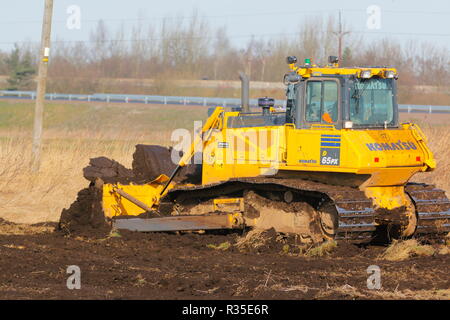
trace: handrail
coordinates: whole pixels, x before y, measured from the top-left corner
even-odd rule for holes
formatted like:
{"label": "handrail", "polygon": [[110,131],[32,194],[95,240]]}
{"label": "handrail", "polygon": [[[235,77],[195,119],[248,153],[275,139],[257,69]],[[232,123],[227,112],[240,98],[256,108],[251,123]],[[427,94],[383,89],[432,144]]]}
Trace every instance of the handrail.
{"label": "handrail", "polygon": [[218,124],[220,117],[224,110],[222,107],[216,107],[214,111],[211,115],[206,121],[202,129],[195,137],[188,151],[184,153],[179,161],[177,166],[166,183],[160,194],[162,196],[173,179],[182,167],[186,166],[194,154],[197,149],[199,144],[208,140],[203,139],[203,135],[213,128]]}

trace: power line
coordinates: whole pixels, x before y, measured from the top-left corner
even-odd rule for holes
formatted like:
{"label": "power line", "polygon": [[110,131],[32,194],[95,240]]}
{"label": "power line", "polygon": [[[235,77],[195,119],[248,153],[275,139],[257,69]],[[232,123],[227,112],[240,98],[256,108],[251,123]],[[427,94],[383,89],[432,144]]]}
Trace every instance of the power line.
{"label": "power line", "polygon": [[[339,9],[323,9],[321,10],[295,11],[271,12],[250,13],[236,14],[218,15],[184,16],[173,16],[175,17],[167,16],[159,16],[144,18],[117,18],[95,19],[82,19],[82,23],[96,23],[100,21],[111,22],[137,22],[142,21],[165,20],[191,20],[196,18],[207,19],[230,18],[239,18],[263,16],[299,15],[321,13],[335,13],[339,12]],[[434,15],[450,15],[450,12],[442,11],[443,12],[435,11],[413,11],[391,10],[382,10],[382,13],[407,14]],[[17,20],[13,21],[0,21],[0,24],[24,24],[41,23],[41,20]],[[367,13],[366,10],[349,9],[347,10],[342,10],[343,13]],[[66,20],[54,20],[53,23],[66,23]]]}
{"label": "power line", "polygon": [[424,36],[429,37],[427,36],[438,37],[449,37],[450,33],[445,34],[443,33],[415,33],[401,32],[397,32],[369,31],[350,31],[353,33],[358,33],[368,35],[385,34],[392,35],[396,35],[415,36]]}
{"label": "power line", "polygon": [[[399,10],[381,10],[381,13],[385,13],[404,14],[412,14],[431,15],[450,15],[450,12],[448,11],[417,11]],[[347,10],[343,10],[343,12],[356,12],[358,13],[363,12],[367,12],[364,10],[349,9]]]}
{"label": "power line", "polygon": [[[119,42],[138,42],[153,41],[170,40],[168,41],[186,40],[190,39],[195,40],[203,39],[208,40],[208,39],[213,40],[217,38],[214,36],[197,36],[193,37],[188,37],[166,38],[159,37],[155,38],[129,39],[117,39],[95,40],[55,40],[51,43],[95,43],[102,42],[100,43]],[[450,33],[442,34],[444,33],[419,33],[397,32],[369,31],[359,30],[353,31],[352,29],[351,33],[354,33],[368,35],[395,35],[408,36],[441,37],[450,37]],[[287,37],[298,36],[302,34],[300,31],[295,33],[277,33],[255,34],[230,35],[227,37],[231,39],[244,38],[252,38],[275,37]],[[14,42],[0,42],[0,44],[32,44],[40,42],[38,41],[18,41]]]}
{"label": "power line", "polygon": [[[235,18],[259,16],[270,16],[293,15],[307,14],[328,13],[333,13],[339,11],[332,9],[322,9],[324,10],[319,10],[299,11],[295,12],[291,11],[275,12],[248,13],[238,14],[218,15],[214,15],[186,16],[160,16],[144,18],[117,18],[95,19],[81,19],[81,23],[96,23],[100,21],[109,22],[107,21],[126,22],[146,21],[161,20],[190,20],[198,18],[203,19],[231,18]],[[18,20],[16,21],[0,21],[0,24],[9,24],[32,23],[42,23],[38,20]],[[54,20],[54,23],[66,23],[66,20]]]}

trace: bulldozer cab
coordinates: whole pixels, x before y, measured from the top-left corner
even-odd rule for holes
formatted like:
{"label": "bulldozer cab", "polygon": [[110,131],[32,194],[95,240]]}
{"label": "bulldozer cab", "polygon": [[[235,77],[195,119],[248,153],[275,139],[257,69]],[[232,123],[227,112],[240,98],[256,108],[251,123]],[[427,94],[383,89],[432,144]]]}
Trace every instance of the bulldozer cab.
{"label": "bulldozer cab", "polygon": [[337,129],[348,128],[398,128],[398,120],[397,90],[396,81],[397,77],[395,69],[381,67],[367,68],[339,68],[336,62],[326,67],[319,67],[308,63],[301,67],[291,66],[292,72],[284,77],[287,88],[287,99],[286,122],[295,124],[297,129],[307,129],[319,126],[332,126]]}

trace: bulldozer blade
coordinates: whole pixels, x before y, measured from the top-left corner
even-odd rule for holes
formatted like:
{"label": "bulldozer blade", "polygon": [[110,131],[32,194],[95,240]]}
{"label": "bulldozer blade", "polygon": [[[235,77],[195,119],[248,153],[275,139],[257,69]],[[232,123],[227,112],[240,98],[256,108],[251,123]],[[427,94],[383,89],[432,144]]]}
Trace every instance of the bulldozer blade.
{"label": "bulldozer blade", "polygon": [[158,218],[154,218],[144,219],[140,218],[120,219],[113,219],[113,228],[120,229],[124,229],[132,231],[147,232],[177,231],[200,230],[234,229],[240,226],[239,221],[235,214],[211,214],[213,215],[185,216],[173,216]]}
{"label": "bulldozer blade", "polygon": [[146,184],[140,185],[129,184],[125,185],[119,184],[103,184],[103,195],[102,199],[103,209],[105,216],[110,218],[118,216],[122,216],[126,215],[131,216],[136,216],[146,212],[153,211],[152,208],[159,203],[162,196],[161,191],[165,186],[169,178],[166,175],[162,174],[151,182]]}
{"label": "bulldozer blade", "polygon": [[118,188],[113,188],[113,191],[117,193],[137,206],[144,210],[148,212],[152,211],[152,208],[146,205],[146,204],[139,200],[135,198],[129,194],[122,190]]}

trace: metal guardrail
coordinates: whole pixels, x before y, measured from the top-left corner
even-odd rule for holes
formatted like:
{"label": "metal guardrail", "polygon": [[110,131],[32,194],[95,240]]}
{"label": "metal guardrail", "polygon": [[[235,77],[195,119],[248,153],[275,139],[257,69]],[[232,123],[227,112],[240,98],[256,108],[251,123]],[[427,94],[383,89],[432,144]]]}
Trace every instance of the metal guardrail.
{"label": "metal guardrail", "polygon": [[[45,95],[47,100],[78,101],[97,102],[122,103],[165,104],[209,106],[239,107],[242,101],[238,98],[195,97],[171,96],[141,95],[107,94],[93,94],[89,95],[77,94],[65,94],[49,93]],[[406,105],[400,104],[398,109],[402,112],[415,113],[450,113],[450,106],[418,105]],[[36,95],[35,91],[0,91],[0,98],[35,99]],[[286,100],[275,100],[275,104],[282,107],[286,106]],[[250,106],[257,107],[257,99],[250,99]]]}

